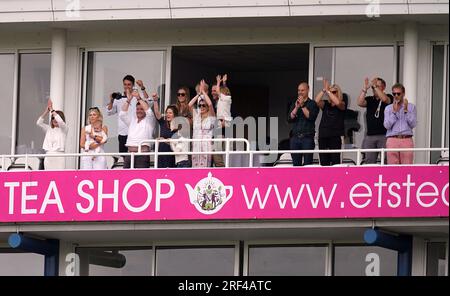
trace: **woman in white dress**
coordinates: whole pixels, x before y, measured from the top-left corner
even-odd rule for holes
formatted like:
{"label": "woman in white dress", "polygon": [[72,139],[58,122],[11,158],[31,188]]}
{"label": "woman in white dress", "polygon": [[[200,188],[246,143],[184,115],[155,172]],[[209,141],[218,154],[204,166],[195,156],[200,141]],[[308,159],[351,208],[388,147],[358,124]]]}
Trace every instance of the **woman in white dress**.
{"label": "woman in white dress", "polygon": [[211,155],[206,152],[212,151],[212,142],[207,140],[213,138],[213,134],[215,123],[215,112],[211,101],[207,93],[208,87],[204,80],[201,80],[199,88],[199,92],[189,103],[189,107],[193,107],[196,102],[197,104],[197,108],[193,108],[193,139],[202,139],[206,141],[193,142],[193,152],[203,152],[205,153],[192,155],[192,167],[209,167],[211,163]]}
{"label": "woman in white dress", "polygon": [[[104,153],[103,146],[106,141],[108,130],[107,126],[102,125],[103,117],[101,112],[98,107],[90,107],[88,117],[89,124],[82,128],[80,136],[80,147],[84,153]],[[107,164],[105,156],[82,156],[80,164],[80,169],[90,170],[94,169],[95,170],[107,169]],[[100,125],[102,129],[96,131]]]}
{"label": "woman in white dress", "polygon": [[[36,124],[44,130],[45,136],[43,144],[43,148],[46,152],[46,154],[64,154],[65,150],[65,146],[66,138],[68,130],[67,126],[65,122],[65,117],[63,112],[59,110],[54,110],[51,99],[48,99],[47,107],[42,115],[37,120]],[[44,164],[44,168],[47,170],[61,170],[65,169],[65,157],[45,157]],[[51,115],[50,124],[45,124],[44,121],[50,112]]]}

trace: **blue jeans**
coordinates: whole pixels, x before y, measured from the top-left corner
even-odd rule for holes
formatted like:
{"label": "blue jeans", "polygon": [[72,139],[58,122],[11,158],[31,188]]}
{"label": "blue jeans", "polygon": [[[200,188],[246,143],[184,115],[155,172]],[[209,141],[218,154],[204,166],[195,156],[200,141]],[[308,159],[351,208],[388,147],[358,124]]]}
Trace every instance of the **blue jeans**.
{"label": "blue jeans", "polygon": [[[290,142],[290,149],[293,150],[313,150],[315,147],[314,139],[314,135],[310,135],[295,135],[291,137]],[[303,153],[295,153],[291,155],[293,160],[293,165],[295,166],[299,166],[312,164],[313,160],[313,154],[311,153],[301,154]],[[302,161],[302,157],[303,159],[303,164]]]}

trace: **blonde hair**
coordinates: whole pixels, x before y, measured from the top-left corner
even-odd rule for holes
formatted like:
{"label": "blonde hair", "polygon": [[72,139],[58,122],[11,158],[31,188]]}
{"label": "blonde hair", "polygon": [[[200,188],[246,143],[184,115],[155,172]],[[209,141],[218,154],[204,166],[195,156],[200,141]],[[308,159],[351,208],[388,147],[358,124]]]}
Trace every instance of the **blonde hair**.
{"label": "blonde hair", "polygon": [[220,88],[220,92],[225,95],[230,96],[231,96],[231,93],[228,87],[223,86],[221,87]]}
{"label": "blonde hair", "polygon": [[332,85],[331,85],[330,89],[336,89],[338,93],[337,94],[338,99],[341,101],[343,101],[343,94],[341,89],[339,85],[335,84],[334,84]]}
{"label": "blonde hair", "polygon": [[[98,120],[100,121],[103,121],[103,116],[99,108],[97,107],[93,107],[89,108],[88,116],[91,112],[95,112],[98,116]],[[88,118],[89,124],[91,124],[91,122],[89,120],[89,115]]]}

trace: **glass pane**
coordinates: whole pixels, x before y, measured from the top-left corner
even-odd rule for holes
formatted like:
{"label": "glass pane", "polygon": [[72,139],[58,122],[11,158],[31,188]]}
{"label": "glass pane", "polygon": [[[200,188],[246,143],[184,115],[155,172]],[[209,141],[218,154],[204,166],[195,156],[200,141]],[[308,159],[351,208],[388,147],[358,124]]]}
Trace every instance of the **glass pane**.
{"label": "glass pane", "polygon": [[16,154],[31,153],[43,153],[42,146],[44,138],[44,134],[40,128],[36,125],[36,121],[43,111],[47,103],[46,101],[50,91],[50,78],[51,54],[47,53],[38,54],[20,54],[20,73],[19,96],[18,108]]}
{"label": "glass pane", "polygon": [[[149,96],[154,92],[159,93],[160,97],[164,99],[164,76],[165,60],[163,51],[135,51],[131,52],[89,52],[88,57],[88,80],[87,91],[86,114],[88,108],[94,106],[100,107],[104,116],[104,124],[108,127],[109,131],[108,142],[103,146],[106,152],[118,152],[118,133],[117,131],[118,113],[111,116],[106,115],[106,105],[108,104],[110,94],[114,92],[123,92],[122,80],[125,75],[130,74],[137,80],[142,80],[147,89]],[[161,104],[163,106],[164,100]]]}
{"label": "glass pane", "polygon": [[296,276],[316,276],[325,275],[326,253],[327,247],[315,246],[296,246],[274,247],[259,247],[249,247],[249,269],[248,274],[254,276],[276,275],[277,276],[287,275]]}
{"label": "glass pane", "polygon": [[152,260],[152,249],[137,249],[105,248],[78,248],[77,252],[80,256],[80,275],[99,276],[151,276]]}
{"label": "glass pane", "polygon": [[[444,96],[443,97],[444,85],[444,49],[445,49],[443,45],[434,45],[433,48],[432,77],[432,100],[431,123],[431,147],[442,147],[442,136],[443,128],[442,123]],[[431,153],[431,157],[430,162],[434,164],[440,157],[441,153],[437,151]]]}
{"label": "glass pane", "polygon": [[189,248],[157,248],[156,253],[156,274],[164,276],[230,276],[234,275],[234,271],[235,251],[234,247],[215,247]]}
{"label": "glass pane", "polygon": [[403,83],[403,68],[404,50],[404,46],[402,45],[400,46],[398,46],[398,58],[397,65],[398,63],[397,76],[397,82]]}
{"label": "glass pane", "polygon": [[13,101],[14,87],[14,54],[0,54],[0,63],[2,71],[0,71],[0,88],[4,92],[0,99],[0,104],[5,108],[0,121],[0,154],[11,154],[12,112]]}
{"label": "glass pane", "polygon": [[438,242],[427,243],[427,271],[426,276],[445,276],[446,260],[446,244]]}
{"label": "glass pane", "polygon": [[370,275],[391,276],[395,276],[397,273],[397,261],[398,253],[395,251],[379,247],[365,246],[334,246],[334,275],[339,276],[363,276]]}
{"label": "glass pane", "polygon": [[[345,134],[345,143],[347,148],[357,147],[361,149],[366,130],[365,113],[366,109],[362,108],[357,105],[357,99],[360,93],[365,77],[373,78],[374,77],[382,77],[386,82],[386,93],[390,93],[392,84],[394,71],[394,49],[391,45],[390,47],[340,47],[336,48],[335,66],[335,81],[348,96],[348,109],[358,112],[356,120],[346,120],[345,125],[346,129]],[[356,154],[352,154],[344,155],[345,158],[350,158],[356,161]],[[372,95],[370,90],[367,95]]]}
{"label": "glass pane", "polygon": [[32,253],[5,253],[0,250],[0,276],[44,276],[44,256]]}

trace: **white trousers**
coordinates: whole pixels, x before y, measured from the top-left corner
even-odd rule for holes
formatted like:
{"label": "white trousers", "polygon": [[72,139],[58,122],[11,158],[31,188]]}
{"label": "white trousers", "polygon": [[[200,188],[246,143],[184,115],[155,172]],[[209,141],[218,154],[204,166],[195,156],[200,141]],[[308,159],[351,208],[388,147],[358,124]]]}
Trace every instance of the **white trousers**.
{"label": "white trousers", "polygon": [[85,156],[81,157],[80,169],[85,170],[98,170],[107,169],[107,164],[106,157],[104,156],[93,156],[95,157],[89,156]]}
{"label": "white trousers", "polygon": [[[45,157],[44,162],[44,166],[45,170],[64,170],[65,168],[65,158],[63,157]],[[64,154],[64,152],[51,151],[47,151],[46,154]]]}

